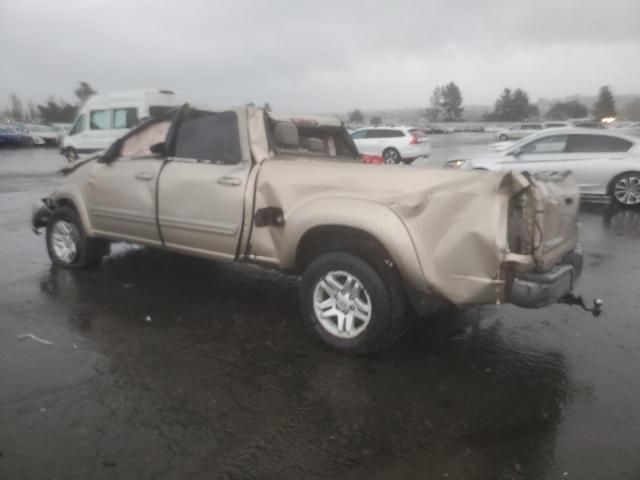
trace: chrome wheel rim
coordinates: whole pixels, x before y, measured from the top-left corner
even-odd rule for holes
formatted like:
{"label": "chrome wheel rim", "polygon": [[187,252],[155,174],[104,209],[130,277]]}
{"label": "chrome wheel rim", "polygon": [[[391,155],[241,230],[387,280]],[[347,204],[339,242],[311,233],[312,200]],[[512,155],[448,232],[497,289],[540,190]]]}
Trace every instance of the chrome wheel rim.
{"label": "chrome wheel rim", "polygon": [[348,339],[357,337],[365,330],[370,322],[372,314],[372,303],[368,293],[358,278],[346,271],[331,271],[318,281],[314,289],[313,302],[316,318],[321,326],[328,332],[336,337]]}
{"label": "chrome wheel rim", "polygon": [[71,264],[75,259],[77,255],[77,231],[72,224],[63,220],[58,220],[54,225],[52,229],[52,235],[51,239],[53,252],[59,260],[67,264]]}
{"label": "chrome wheel rim", "polygon": [[386,164],[395,164],[399,163],[400,158],[398,152],[394,150],[388,150],[384,153],[383,157],[385,165]]}
{"label": "chrome wheel rim", "polygon": [[625,205],[640,205],[640,177],[634,176],[627,176],[620,179],[614,186],[614,196],[619,202]]}

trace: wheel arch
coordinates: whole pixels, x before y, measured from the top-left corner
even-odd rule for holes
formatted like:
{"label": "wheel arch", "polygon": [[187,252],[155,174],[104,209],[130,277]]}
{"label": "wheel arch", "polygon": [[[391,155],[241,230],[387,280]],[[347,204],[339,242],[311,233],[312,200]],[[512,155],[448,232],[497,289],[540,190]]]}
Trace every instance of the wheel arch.
{"label": "wheel arch", "polygon": [[80,194],[73,191],[61,191],[54,194],[51,198],[55,207],[67,207],[73,209],[79,216],[82,222],[84,230],[88,236],[94,236],[89,217],[88,212]]}
{"label": "wheel arch", "polygon": [[625,171],[618,173],[615,175],[608,181],[606,189],[606,193],[610,196],[613,192],[613,187],[616,180],[620,177],[624,175],[631,174],[635,174],[639,176],[640,176],[640,169],[630,169]]}
{"label": "wheel arch", "polygon": [[[313,244],[322,244],[329,239],[334,243],[338,239],[353,242],[366,239],[371,245],[376,245],[386,254],[405,281],[415,288],[424,291],[426,284],[413,241],[403,221],[387,206],[370,201],[347,198],[332,198],[313,202],[294,211],[285,223],[285,227],[280,245],[280,262],[282,268],[301,273],[314,250]],[[366,256],[366,252],[361,253]]]}

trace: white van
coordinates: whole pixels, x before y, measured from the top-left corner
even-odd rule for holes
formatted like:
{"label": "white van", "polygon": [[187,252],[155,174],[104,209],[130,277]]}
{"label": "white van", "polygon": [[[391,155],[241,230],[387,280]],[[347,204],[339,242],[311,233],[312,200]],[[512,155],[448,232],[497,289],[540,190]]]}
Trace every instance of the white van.
{"label": "white van", "polygon": [[94,152],[108,148],[114,141],[125,134],[133,127],[150,117],[154,117],[162,114],[185,103],[185,99],[168,90],[146,90],[94,95],[89,98],[81,108],[77,117],[68,135],[63,138],[60,151],[70,159],[76,158],[78,154]]}

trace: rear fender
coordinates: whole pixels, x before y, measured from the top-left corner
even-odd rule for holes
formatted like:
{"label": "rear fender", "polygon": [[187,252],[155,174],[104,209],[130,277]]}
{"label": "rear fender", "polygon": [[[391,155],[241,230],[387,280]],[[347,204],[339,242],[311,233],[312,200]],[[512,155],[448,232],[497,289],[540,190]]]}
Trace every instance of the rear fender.
{"label": "rear fender", "polygon": [[342,226],[361,230],[371,235],[383,245],[405,280],[413,287],[422,291],[426,291],[426,284],[412,239],[405,225],[398,215],[385,205],[370,201],[342,197],[334,197],[315,200],[300,206],[288,215],[285,209],[285,222],[280,241],[276,248],[279,254],[281,268],[295,269],[296,255],[297,249],[304,234],[314,228],[325,226]]}

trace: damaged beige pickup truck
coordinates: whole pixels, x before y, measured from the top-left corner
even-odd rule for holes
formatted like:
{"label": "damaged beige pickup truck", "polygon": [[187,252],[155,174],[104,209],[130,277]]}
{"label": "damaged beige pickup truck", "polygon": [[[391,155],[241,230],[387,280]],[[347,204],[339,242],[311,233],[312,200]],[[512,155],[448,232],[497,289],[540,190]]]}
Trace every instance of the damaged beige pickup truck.
{"label": "damaged beige pickup truck", "polygon": [[36,206],[32,221],[35,230],[45,227],[48,253],[55,264],[71,268],[95,265],[109,252],[110,241],[124,241],[210,259],[255,263],[302,275],[299,301],[303,318],[324,343],[345,353],[369,353],[389,344],[403,332],[410,305],[468,305],[509,303],[534,309],[555,303],[571,292],[582,268],[582,255],[577,242],[578,190],[568,174],[531,175],[474,171],[427,170],[404,166],[363,164],[352,141],[341,122],[335,118],[271,114],[251,107],[215,112],[195,109],[187,105],[134,129],[101,154],[72,163],[62,171],[66,177],[60,188]]}

